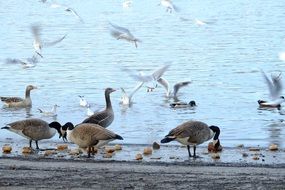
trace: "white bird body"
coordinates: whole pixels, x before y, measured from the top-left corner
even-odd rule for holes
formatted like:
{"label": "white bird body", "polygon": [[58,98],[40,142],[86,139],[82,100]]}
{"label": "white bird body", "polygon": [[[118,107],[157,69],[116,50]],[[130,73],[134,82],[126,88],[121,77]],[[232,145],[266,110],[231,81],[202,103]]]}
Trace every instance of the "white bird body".
{"label": "white bird body", "polygon": [[130,8],[132,4],[132,0],[127,0],[123,2],[123,8]]}
{"label": "white bird body", "polygon": [[261,71],[267,85],[269,90],[269,94],[271,99],[271,101],[258,100],[259,105],[262,107],[277,107],[281,106],[281,104],[285,101],[283,96],[281,96],[282,91],[283,89],[283,85],[281,79],[281,73],[277,76],[271,75],[271,81],[264,72],[262,69]]}
{"label": "white bird body", "polygon": [[160,4],[165,7],[166,7],[166,11],[168,12],[169,10],[170,14],[173,10],[177,12],[178,12],[178,8],[173,4],[171,0],[161,0]]}
{"label": "white bird body", "polygon": [[79,102],[80,106],[84,107],[88,107],[89,105],[89,104],[85,98],[83,97],[85,96],[80,96],[79,94],[80,101]]}
{"label": "white bird body", "polygon": [[92,116],[94,113],[95,112],[91,110],[90,106],[88,106],[87,109],[86,115],[88,116]]}
{"label": "white bird body", "polygon": [[52,107],[51,111],[45,111],[41,109],[37,109],[40,111],[40,114],[41,112],[43,116],[48,116],[53,117],[57,116],[57,107],[60,107],[56,104]]}
{"label": "white bird body", "polygon": [[123,94],[121,98],[121,103],[124,105],[130,105],[132,102],[132,98],[135,93],[141,88],[144,83],[145,82],[140,82],[133,90],[129,95],[128,95],[124,89],[122,87],[121,89]]}

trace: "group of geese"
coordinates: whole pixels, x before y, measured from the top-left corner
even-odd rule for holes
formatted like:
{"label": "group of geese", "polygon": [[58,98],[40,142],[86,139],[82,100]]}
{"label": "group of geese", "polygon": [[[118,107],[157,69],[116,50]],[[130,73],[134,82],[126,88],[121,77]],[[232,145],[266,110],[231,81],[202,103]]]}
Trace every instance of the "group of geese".
{"label": "group of geese", "polygon": [[[52,138],[57,132],[60,138],[62,137],[64,141],[67,140],[76,144],[81,148],[88,149],[88,156],[89,158],[91,153],[94,154],[94,148],[99,148],[114,140],[123,140],[123,137],[105,128],[107,128],[114,121],[114,114],[111,101],[110,94],[116,90],[112,88],[105,88],[105,95],[106,107],[104,110],[97,112],[85,119],[80,124],[74,125],[73,123],[69,122],[63,125],[56,121],[49,123],[41,119],[36,118],[32,118],[13,122],[8,124],[3,128],[29,139],[29,145],[32,149],[32,141],[35,141],[36,145],[36,149],[39,149],[38,142],[39,140]],[[217,149],[220,145],[219,138],[220,131],[218,127],[212,126],[208,127],[208,125],[199,121],[188,121],[178,126],[169,132],[161,142],[162,143],[166,143],[175,140],[183,144],[187,145],[188,151],[190,157],[196,157],[196,146],[214,137],[214,144]],[[26,99],[11,97],[1,97],[1,102],[2,100],[7,107],[27,107],[31,106],[30,91],[35,88],[30,85],[27,88]],[[194,149],[194,156],[190,152],[190,145],[193,145]]]}
{"label": "group of geese", "polygon": [[[106,106],[104,110],[96,112],[88,118],[84,119],[81,123],[74,126],[70,121],[63,125],[56,121],[49,123],[40,119],[27,119],[14,122],[8,124],[1,129],[6,129],[24,137],[28,139],[30,147],[32,147],[32,141],[35,141],[36,145],[36,149],[39,149],[38,141],[44,139],[50,139],[58,132],[59,136],[66,140],[70,141],[76,144],[81,148],[88,149],[88,156],[89,158],[91,153],[94,154],[94,148],[99,148],[114,140],[123,140],[123,137],[105,128],[111,125],[114,119],[114,114],[111,101],[110,94],[116,90],[112,88],[105,88],[105,98]],[[219,150],[220,146],[220,139],[219,141],[220,129],[216,126],[208,126],[205,122],[191,120],[183,123],[170,131],[161,141],[161,143],[167,143],[175,140],[182,144],[187,146],[188,153],[189,157],[196,157],[196,146],[205,142],[213,138],[213,143],[215,150]],[[270,90],[272,101],[257,100],[260,107],[280,108],[282,103],[284,102],[284,97],[278,96],[282,90],[281,73],[277,76],[271,74],[271,81],[266,75],[262,70],[263,76]],[[26,98],[24,99],[16,97],[1,97],[1,102],[2,100],[7,107],[28,107],[32,105],[30,95],[30,91],[37,88],[35,86],[29,85],[26,90]],[[193,146],[194,155],[192,155],[190,150],[190,146]]]}

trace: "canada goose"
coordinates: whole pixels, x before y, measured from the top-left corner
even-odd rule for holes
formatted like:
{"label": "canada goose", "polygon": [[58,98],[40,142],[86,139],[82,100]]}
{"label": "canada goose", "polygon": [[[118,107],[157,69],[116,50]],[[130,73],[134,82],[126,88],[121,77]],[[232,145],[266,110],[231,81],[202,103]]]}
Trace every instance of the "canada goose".
{"label": "canada goose", "polygon": [[6,129],[24,137],[28,139],[29,139],[29,144],[32,149],[32,141],[34,140],[36,144],[36,149],[39,149],[38,145],[38,141],[44,139],[49,139],[53,137],[56,133],[57,131],[60,135],[61,134],[60,130],[61,126],[58,122],[47,123],[46,121],[39,119],[25,119],[27,120],[22,120],[10,123],[0,129]]}
{"label": "canada goose", "polygon": [[277,108],[281,106],[281,105],[285,100],[283,96],[281,96],[282,91],[283,89],[283,85],[281,79],[281,72],[278,76],[274,75],[271,75],[271,80],[269,79],[263,70],[261,70],[263,77],[269,89],[271,100],[272,101],[258,100],[258,103],[261,108],[265,107],[273,108]]}
{"label": "canada goose", "polygon": [[176,101],[178,101],[177,94],[180,89],[181,88],[186,86],[190,84],[191,82],[192,81],[187,81],[176,83],[173,87],[173,92],[171,91],[169,86],[170,86],[168,81],[162,77],[161,77],[156,81],[160,84],[165,88],[166,93],[166,97],[171,98],[171,97]]}
{"label": "canada goose", "polygon": [[141,42],[138,38],[134,37],[132,33],[126,28],[110,23],[109,23],[111,27],[110,28],[110,32],[112,36],[118,40],[122,39],[128,41],[128,42],[132,42],[134,43],[136,48],[137,48],[137,42]]}
{"label": "canada goose", "polygon": [[113,122],[114,118],[114,113],[113,111],[111,102],[110,97],[110,93],[111,93],[117,90],[110,88],[106,88],[105,91],[105,96],[106,106],[105,110],[98,112],[96,112],[91,116],[83,121],[82,123],[90,123],[97,124],[105,128],[107,127]]}
{"label": "canada goose", "polygon": [[164,139],[161,140],[161,143],[167,143],[171,141],[175,140],[179,142],[184,145],[188,145],[187,146],[189,157],[192,157],[190,150],[190,145],[193,145],[194,153],[193,157],[196,157],[196,146],[205,142],[209,140],[213,137],[213,143],[216,148],[218,148],[220,144],[219,137],[220,131],[219,127],[215,126],[209,126],[206,124],[202,122],[198,121],[189,121],[179,125],[175,128],[170,131],[168,135],[166,135]]}
{"label": "canada goose", "polygon": [[124,105],[130,105],[132,102],[132,98],[135,93],[141,88],[144,83],[142,82],[140,82],[133,90],[129,95],[128,95],[124,89],[125,88],[121,88],[122,92],[123,92],[123,96],[121,98],[121,103]]}
{"label": "canada goose", "polygon": [[124,139],[120,136],[100,126],[100,125],[88,123],[83,123],[78,125],[74,127],[75,126],[71,123],[69,122],[62,126],[62,131],[66,131],[66,135],[68,140],[76,144],[81,148],[88,148],[88,157],[90,157],[91,150],[92,148],[94,152],[94,147],[98,148],[105,145],[111,141],[118,139],[118,140],[122,140]]}
{"label": "canada goose", "polygon": [[170,104],[170,107],[175,108],[185,108],[190,107],[191,108],[196,107],[196,102],[192,100],[193,101],[188,102],[190,103],[182,102],[174,102]]}
{"label": "canada goose", "polygon": [[85,97],[80,95],[78,96],[80,100],[79,105],[80,103],[80,106],[84,107],[88,107],[89,105],[89,104],[85,98],[83,98]]}
{"label": "canada goose", "polygon": [[8,107],[31,107],[32,105],[32,103],[30,95],[30,91],[34,89],[37,89],[37,87],[32,85],[28,85],[26,88],[25,95],[25,99],[23,99],[19,97],[0,97],[1,101],[5,103],[3,104]]}
{"label": "canada goose", "polygon": [[56,110],[57,112],[57,107],[59,107],[56,103],[51,110],[52,111],[43,111],[43,110],[38,108],[39,112],[45,116],[48,116],[53,117],[57,116]]}

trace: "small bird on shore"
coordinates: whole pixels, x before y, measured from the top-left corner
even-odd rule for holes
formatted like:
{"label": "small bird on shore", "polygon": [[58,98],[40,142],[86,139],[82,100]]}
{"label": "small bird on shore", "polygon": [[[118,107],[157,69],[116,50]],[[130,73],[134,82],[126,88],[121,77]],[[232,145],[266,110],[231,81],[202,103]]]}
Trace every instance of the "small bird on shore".
{"label": "small bird on shore", "polygon": [[[62,131],[66,131],[66,135],[68,140],[78,145],[80,149],[81,148],[84,148],[82,149],[88,148],[88,158],[90,157],[91,151],[93,155],[94,153],[94,148],[99,148],[105,145],[111,141],[118,139],[119,140],[124,140],[121,136],[114,133],[113,132],[102,127],[100,125],[88,123],[83,123],[75,126],[71,123],[69,122],[62,126]],[[64,136],[64,134],[61,135]]]}
{"label": "small bird on shore", "polygon": [[202,122],[198,121],[189,121],[179,125],[175,128],[170,131],[168,135],[166,135],[164,139],[161,140],[161,143],[167,143],[172,141],[175,140],[179,142],[184,145],[188,145],[187,146],[189,157],[192,157],[190,150],[190,146],[193,146],[194,153],[193,157],[196,158],[196,146],[205,142],[213,138],[213,143],[214,147],[218,149],[220,145],[219,137],[220,133],[220,131],[219,127],[215,126],[209,126],[206,124]]}
{"label": "small bird on shore", "polygon": [[83,121],[82,123],[90,123],[97,124],[105,128],[107,127],[113,122],[114,118],[114,114],[110,98],[110,94],[117,90],[110,88],[106,88],[105,91],[105,96],[106,106],[105,110],[97,112],[96,112],[92,115]]}
{"label": "small bird on shore", "polygon": [[6,129],[17,134],[22,136],[28,139],[30,148],[32,148],[32,141],[35,141],[36,145],[36,149],[39,149],[38,142],[39,140],[52,138],[56,133],[57,131],[60,135],[61,134],[60,130],[61,126],[58,122],[47,123],[46,121],[39,119],[25,119],[27,120],[22,120],[10,123],[0,129]]}
{"label": "small bird on shore", "polygon": [[52,108],[51,111],[45,111],[41,109],[38,108],[39,112],[44,116],[55,117],[57,116],[57,112],[56,114],[57,110],[58,106],[59,107],[56,103]]}
{"label": "small bird on shore", "polygon": [[283,89],[283,85],[281,79],[281,72],[278,76],[274,75],[271,75],[271,80],[269,79],[263,70],[261,70],[263,77],[264,78],[269,90],[270,94],[271,101],[259,100],[258,101],[259,106],[262,108],[267,108],[265,107],[272,108],[276,108],[280,107],[283,102],[285,101],[284,96],[281,96],[282,91]]}
{"label": "small bird on shore", "polygon": [[1,100],[4,104],[4,106],[9,107],[32,107],[32,101],[30,96],[30,92],[34,89],[37,89],[37,87],[32,85],[28,85],[26,88],[25,94],[25,98],[24,99],[19,97],[0,97]]}
{"label": "small bird on shore", "polygon": [[123,39],[121,40],[125,40],[129,42],[133,42],[134,43],[136,48],[138,47],[137,42],[141,42],[142,41],[135,37],[134,37],[132,33],[126,28],[119,26],[109,22],[110,28],[110,32],[112,36],[118,40]]}

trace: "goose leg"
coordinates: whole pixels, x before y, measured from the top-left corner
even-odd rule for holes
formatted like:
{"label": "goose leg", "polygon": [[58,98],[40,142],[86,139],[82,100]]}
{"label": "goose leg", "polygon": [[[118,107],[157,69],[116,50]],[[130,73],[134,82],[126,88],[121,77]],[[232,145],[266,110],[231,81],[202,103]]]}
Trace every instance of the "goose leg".
{"label": "goose leg", "polygon": [[[189,157],[192,157],[190,150],[190,146],[188,144],[187,146]],[[195,153],[194,152],[194,154],[195,154]]]}
{"label": "goose leg", "polygon": [[37,140],[35,141],[36,145],[36,149],[39,149],[38,142]]}
{"label": "goose leg", "polygon": [[196,147],[195,144],[193,148],[194,150],[194,156],[192,157],[196,158]]}
{"label": "goose leg", "polygon": [[92,147],[92,155],[95,155],[95,149],[96,148]]}
{"label": "goose leg", "polygon": [[32,140],[30,140],[29,143],[30,148],[32,148]]}
{"label": "goose leg", "polygon": [[90,158],[91,148],[91,146],[89,146],[88,149],[88,158]]}

